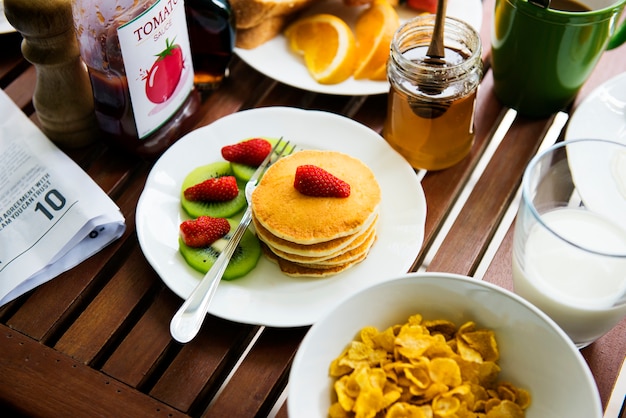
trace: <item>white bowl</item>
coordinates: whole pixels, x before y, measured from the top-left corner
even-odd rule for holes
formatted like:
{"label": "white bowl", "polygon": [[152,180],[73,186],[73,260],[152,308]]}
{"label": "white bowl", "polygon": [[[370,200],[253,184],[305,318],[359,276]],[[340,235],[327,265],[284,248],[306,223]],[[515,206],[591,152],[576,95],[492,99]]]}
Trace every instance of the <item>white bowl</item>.
{"label": "white bowl", "polygon": [[498,286],[464,276],[440,273],[413,273],[368,288],[350,297],[327,313],[310,328],[295,357],[290,374],[287,404],[290,417],[328,417],[333,379],[328,374],[330,364],[363,327],[371,325],[382,331],[391,325],[404,323],[411,314],[420,314],[426,319],[447,319],[459,326],[470,319],[480,327],[494,330],[499,349],[501,373],[498,380],[505,380],[530,391],[532,398],[531,406],[526,410],[526,418],[602,418],[602,406],[596,384],[586,362],[576,347],[556,324],[538,309],[520,297]]}

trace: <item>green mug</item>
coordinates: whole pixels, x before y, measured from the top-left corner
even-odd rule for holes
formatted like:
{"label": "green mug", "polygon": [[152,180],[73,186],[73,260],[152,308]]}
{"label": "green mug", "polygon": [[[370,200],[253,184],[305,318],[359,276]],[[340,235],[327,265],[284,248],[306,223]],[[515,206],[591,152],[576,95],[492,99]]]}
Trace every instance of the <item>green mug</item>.
{"label": "green mug", "polygon": [[564,11],[545,8],[526,0],[496,0],[492,32],[492,65],[495,95],[503,104],[516,110],[521,115],[531,117],[546,117],[566,107],[572,102],[580,88],[587,79],[605,50],[615,48],[626,41],[626,23],[619,24],[619,18],[626,4],[626,0],[576,0],[591,11]]}

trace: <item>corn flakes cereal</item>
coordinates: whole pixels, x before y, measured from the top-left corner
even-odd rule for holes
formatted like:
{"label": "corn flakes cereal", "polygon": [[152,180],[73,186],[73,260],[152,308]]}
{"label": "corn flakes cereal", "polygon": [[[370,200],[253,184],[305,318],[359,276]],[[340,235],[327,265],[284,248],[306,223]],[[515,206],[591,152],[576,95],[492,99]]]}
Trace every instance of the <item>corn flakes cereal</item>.
{"label": "corn flakes cereal", "polygon": [[330,376],[336,378],[333,389],[336,397],[328,411],[329,417],[336,418],[523,418],[531,402],[530,392],[507,382],[498,382],[499,366],[499,352],[494,332],[486,329],[479,329],[474,322],[469,321],[457,328],[454,323],[446,320],[423,320],[422,315],[412,315],[406,323],[392,326],[382,331],[370,326],[362,329],[358,335],[331,364],[329,370]]}

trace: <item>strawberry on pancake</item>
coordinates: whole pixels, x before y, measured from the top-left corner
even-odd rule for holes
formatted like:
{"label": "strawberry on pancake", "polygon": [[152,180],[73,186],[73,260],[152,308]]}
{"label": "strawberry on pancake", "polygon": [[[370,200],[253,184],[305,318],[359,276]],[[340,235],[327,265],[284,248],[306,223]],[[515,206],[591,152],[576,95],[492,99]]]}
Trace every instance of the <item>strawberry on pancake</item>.
{"label": "strawberry on pancake", "polygon": [[359,160],[341,152],[306,150],[281,159],[266,172],[252,196],[252,207],[254,223],[259,237],[269,258],[277,262],[283,271],[288,275],[322,277],[340,272],[364,259],[375,240],[375,232],[381,198],[380,187],[371,170]]}

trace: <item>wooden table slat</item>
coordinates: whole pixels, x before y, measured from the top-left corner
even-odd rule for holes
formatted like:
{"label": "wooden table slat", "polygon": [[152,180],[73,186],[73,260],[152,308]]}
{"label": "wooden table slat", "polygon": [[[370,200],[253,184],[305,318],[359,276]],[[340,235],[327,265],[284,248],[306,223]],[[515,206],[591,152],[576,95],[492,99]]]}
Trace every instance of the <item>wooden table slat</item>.
{"label": "wooden table slat", "polygon": [[[83,168],[98,185],[108,194],[115,197],[119,194],[118,190],[122,190],[127,187],[127,183],[132,181],[134,173],[137,171],[137,158],[124,154],[120,154],[119,150],[110,149],[106,149],[103,155],[98,156],[94,161],[88,161],[90,156],[86,155],[83,164],[88,166]],[[139,179],[140,184],[144,179]]]}
{"label": "wooden table slat", "polygon": [[183,411],[198,411],[204,409],[210,402],[213,396],[226,376],[257,331],[257,327],[233,323],[210,316],[204,322],[202,330],[193,341],[182,346],[154,386],[150,391],[150,395]]}
{"label": "wooden table slat", "polygon": [[6,42],[3,44],[2,53],[2,60],[0,63],[0,87],[4,88],[14,80],[26,67],[30,65],[22,55],[21,50],[21,36],[17,33],[13,33],[11,34],[5,34],[4,37]]}
{"label": "wooden table slat", "polygon": [[[34,66],[30,66],[4,89],[5,93],[14,100],[19,107],[23,109],[32,105],[32,100],[36,82],[36,71]],[[36,115],[34,120],[37,120]]]}
{"label": "wooden table slat", "polygon": [[502,216],[511,203],[520,181],[518,173],[523,170],[529,160],[535,153],[538,144],[535,138],[542,138],[546,128],[547,120],[536,120],[531,123],[525,122],[523,129],[515,130],[515,123],[511,130],[517,134],[506,136],[471,193],[463,209],[459,214],[438,252],[428,267],[429,271],[444,271],[467,275],[473,274],[498,226]]}
{"label": "wooden table slat", "polygon": [[105,373],[130,386],[139,388],[145,386],[161,362],[172,342],[168,326],[171,318],[178,308],[180,301],[169,289],[162,287],[156,296],[153,302],[105,362],[101,370]]}
{"label": "wooden table slat", "polygon": [[114,380],[83,364],[53,349],[43,345],[1,324],[0,327],[0,404],[9,404],[8,410],[3,408],[5,413],[17,413],[24,416],[63,417],[92,417],[96,416],[135,417],[147,416],[172,418],[184,416],[179,411]]}
{"label": "wooden table slat", "polygon": [[[285,394],[290,366],[308,327],[285,329],[235,323],[209,315],[197,338],[183,346],[169,336],[169,320],[183,301],[163,283],[141,252],[135,228],[135,209],[153,162],[126,155],[101,140],[83,149],[65,150],[119,206],[126,219],[127,230],[122,237],[85,262],[0,309],[0,410],[31,416],[157,416],[262,417],[275,410],[277,418],[288,417]],[[479,90],[476,112],[476,141],[468,158],[450,169],[426,173],[421,180],[428,206],[424,244],[413,267],[472,275],[496,233],[502,231],[502,241],[490,257],[482,279],[512,290],[511,261],[512,226],[499,223],[516,203],[516,192],[524,167],[535,152],[552,119],[531,120],[517,117],[500,143],[491,143],[492,134],[506,110],[493,95],[493,80],[489,66],[491,22],[495,0],[484,0],[481,34],[485,74]],[[195,126],[202,127],[234,112],[268,106],[285,106],[326,111],[348,117],[381,134],[387,111],[387,95],[359,96],[330,95],[301,90],[267,78],[235,55],[228,76],[220,88],[204,95]],[[20,34],[0,35],[0,87],[38,125],[32,102],[37,72],[20,54]],[[596,380],[602,401],[606,405],[626,353],[626,320],[582,352]],[[626,59],[621,48],[606,52],[572,108],[603,81],[626,70]],[[428,254],[428,266],[420,265]]]}
{"label": "wooden table slat", "polygon": [[[150,291],[155,281],[154,276],[145,274],[146,268],[140,249],[136,247],[131,253],[129,259],[102,289],[63,335],[59,339],[53,348],[85,363],[91,363],[117,333],[131,315]],[[100,331],[94,333],[94,328]],[[127,280],[130,276],[134,280]],[[108,312],[104,316],[102,312]]]}
{"label": "wooden table slat", "polygon": [[[287,329],[266,328],[262,334],[237,370],[224,390],[205,413],[204,416],[243,417],[253,410],[263,410],[267,413],[271,408],[282,390],[280,382],[284,380],[289,370],[290,364],[297,349],[308,328]],[[269,405],[268,400],[272,401]]]}

